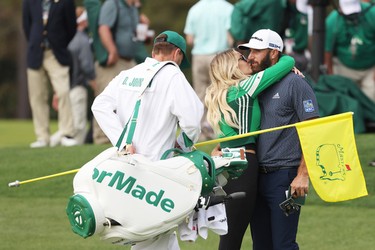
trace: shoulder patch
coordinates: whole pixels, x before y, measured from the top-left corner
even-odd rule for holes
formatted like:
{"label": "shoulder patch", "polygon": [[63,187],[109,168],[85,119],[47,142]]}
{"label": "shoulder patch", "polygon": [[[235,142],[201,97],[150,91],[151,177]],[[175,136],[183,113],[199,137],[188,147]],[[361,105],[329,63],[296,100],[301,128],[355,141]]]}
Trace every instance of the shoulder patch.
{"label": "shoulder patch", "polygon": [[303,103],[304,108],[305,112],[306,112],[310,113],[315,111],[315,110],[312,100],[304,100]]}

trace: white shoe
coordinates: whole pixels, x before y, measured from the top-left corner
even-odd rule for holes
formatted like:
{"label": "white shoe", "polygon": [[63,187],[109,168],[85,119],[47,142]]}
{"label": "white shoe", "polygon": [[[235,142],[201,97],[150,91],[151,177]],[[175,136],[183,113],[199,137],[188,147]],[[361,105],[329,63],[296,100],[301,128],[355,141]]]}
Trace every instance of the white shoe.
{"label": "white shoe", "polygon": [[61,144],[62,135],[60,131],[57,131],[57,132],[53,134],[50,138],[50,147],[55,147]]}
{"label": "white shoe", "polygon": [[78,143],[75,139],[66,137],[65,136],[61,138],[61,145],[67,147],[74,146],[78,145]]}
{"label": "white shoe", "polygon": [[33,148],[38,148],[47,147],[48,145],[48,143],[46,141],[42,140],[38,140],[30,144],[30,147]]}

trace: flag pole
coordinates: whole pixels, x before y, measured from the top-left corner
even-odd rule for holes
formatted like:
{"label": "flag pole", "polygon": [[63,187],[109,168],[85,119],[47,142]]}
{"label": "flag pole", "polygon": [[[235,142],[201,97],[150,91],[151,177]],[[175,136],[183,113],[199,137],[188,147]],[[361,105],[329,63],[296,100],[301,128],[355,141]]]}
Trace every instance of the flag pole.
{"label": "flag pole", "polygon": [[[238,139],[251,136],[283,129],[299,126],[305,126],[321,122],[328,121],[336,120],[342,117],[351,116],[355,113],[351,112],[347,112],[341,114],[333,115],[325,117],[296,123],[277,127],[256,131],[238,135],[222,138],[207,141],[194,144],[195,148],[227,141]],[[71,170],[59,173],[22,181],[17,180],[8,184],[9,187],[17,187],[23,184],[25,184],[38,181],[52,178],[70,174],[75,173],[79,171],[79,169]]]}
{"label": "flag pole", "polygon": [[25,184],[38,181],[52,178],[57,177],[74,173],[78,172],[79,169],[73,169],[75,170],[71,170],[55,174],[45,176],[31,179],[23,181],[19,181],[17,180],[8,184],[9,187],[17,187],[23,184]]}
{"label": "flag pole", "polygon": [[296,126],[295,124],[291,124],[289,125],[288,125],[272,128],[256,131],[237,135],[223,138],[215,139],[207,141],[197,143],[193,146],[198,147],[200,147],[205,146],[211,144],[223,142],[227,141],[234,140],[246,137],[248,137],[264,133],[271,132],[278,130],[289,128]]}
{"label": "flag pole", "polygon": [[299,122],[292,124],[277,127],[256,131],[247,133],[228,137],[211,140],[197,143],[193,146],[196,147],[200,147],[212,144],[238,139],[265,133],[288,128],[300,126],[306,126],[311,125],[317,123],[331,121],[336,120],[342,117],[351,116],[355,113],[352,112],[347,112],[339,114],[338,114],[315,119]]}

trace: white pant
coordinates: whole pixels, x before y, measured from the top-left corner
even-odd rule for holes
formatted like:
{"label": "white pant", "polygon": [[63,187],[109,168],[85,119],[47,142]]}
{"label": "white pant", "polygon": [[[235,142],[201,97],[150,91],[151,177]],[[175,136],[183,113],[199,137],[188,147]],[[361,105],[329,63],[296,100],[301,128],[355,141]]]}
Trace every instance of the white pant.
{"label": "white pant", "polygon": [[58,127],[62,134],[66,136],[73,136],[75,132],[74,130],[71,106],[69,95],[69,67],[61,65],[57,60],[51,50],[45,50],[42,66],[37,70],[29,68],[27,70],[28,85],[29,97],[33,120],[34,128],[37,139],[48,143],[50,135],[49,131],[50,112],[49,114],[50,105],[48,100],[49,96],[49,80],[59,100],[58,105]]}
{"label": "white pant", "polygon": [[[84,144],[87,132],[87,115],[88,97],[87,88],[80,86],[76,86],[70,90],[69,94],[72,110],[73,126],[75,131],[74,138],[77,142],[78,145]],[[53,134],[51,138],[51,144],[55,136],[59,141],[64,134],[59,130]]]}
{"label": "white pant", "polygon": [[74,127],[76,132],[74,137],[77,141],[79,145],[84,143],[87,131],[87,115],[88,97],[87,88],[86,88],[82,86],[76,86],[70,90],[70,98],[72,109],[73,121]]}
{"label": "white pant", "polygon": [[340,75],[348,78],[351,79],[358,84],[358,85],[365,95],[375,102],[375,66],[369,69],[365,70],[357,70],[349,68],[344,65],[340,62],[338,58],[334,57],[333,60],[333,70],[334,74]]}

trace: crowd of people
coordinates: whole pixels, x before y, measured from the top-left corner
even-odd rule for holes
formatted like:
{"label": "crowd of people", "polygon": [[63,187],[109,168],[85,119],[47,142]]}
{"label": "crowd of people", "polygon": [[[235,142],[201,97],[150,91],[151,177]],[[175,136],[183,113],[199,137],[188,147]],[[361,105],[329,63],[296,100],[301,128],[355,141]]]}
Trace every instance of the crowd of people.
{"label": "crowd of people", "polygon": [[[189,9],[182,35],[168,29],[155,36],[149,31],[150,19],[140,12],[140,0],[107,0],[102,4],[96,25],[98,37],[106,52],[105,60],[99,61],[92,48],[87,30],[90,20],[88,10],[81,6],[75,6],[74,1],[23,0],[23,29],[28,42],[27,63],[28,88],[36,139],[29,147],[36,148],[51,146],[73,146],[85,143],[89,124],[87,110],[91,107],[94,117],[92,123],[93,143],[116,145],[126,126],[125,137],[129,139],[121,147],[128,153],[139,153],[151,160],[158,160],[165,150],[176,147],[188,152],[198,140],[222,138],[299,122],[319,117],[318,102],[313,88],[299,71],[308,70],[311,27],[310,5],[304,0],[275,1],[240,0],[235,5],[223,0],[200,0]],[[308,193],[309,179],[296,129],[287,129],[217,144],[212,152],[213,156],[221,155],[221,148],[244,148],[249,167],[238,179],[230,181],[224,188],[227,193],[246,192],[246,198],[226,203],[228,234],[220,236],[219,249],[240,249],[246,229],[250,226],[254,249],[298,249],[297,235],[300,210],[286,217],[279,205],[286,199],[285,194],[289,187],[292,197],[304,197]],[[327,74],[336,74],[352,79],[370,100],[375,101],[375,18],[374,4],[351,0],[340,0],[337,8],[330,13],[326,20],[325,63]],[[179,249],[176,234],[165,234],[158,238],[135,245],[131,249]],[[51,136],[49,127],[50,91],[49,84],[53,87],[52,107],[58,112],[58,131]],[[191,49],[192,85],[180,69],[190,66],[187,53],[189,45]],[[156,65],[160,65],[147,86],[141,84]],[[89,86],[95,92],[95,101],[90,105],[87,93]],[[145,49],[144,43],[152,39],[153,44],[150,56]],[[181,132],[176,139],[177,126]],[[131,123],[137,121],[136,130]]]}

